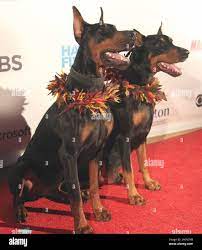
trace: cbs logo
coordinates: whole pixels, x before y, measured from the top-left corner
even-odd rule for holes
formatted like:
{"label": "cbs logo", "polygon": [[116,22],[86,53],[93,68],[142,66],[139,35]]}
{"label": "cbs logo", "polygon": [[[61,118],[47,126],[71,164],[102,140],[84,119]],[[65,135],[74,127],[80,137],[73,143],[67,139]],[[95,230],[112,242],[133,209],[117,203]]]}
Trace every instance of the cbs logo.
{"label": "cbs logo", "polygon": [[22,69],[22,67],[21,56],[19,55],[15,55],[11,57],[5,56],[0,56],[0,72],[6,72],[12,70],[17,71]]}
{"label": "cbs logo", "polygon": [[197,107],[201,107],[202,105],[202,94],[201,94],[197,96],[196,99],[196,105]]}

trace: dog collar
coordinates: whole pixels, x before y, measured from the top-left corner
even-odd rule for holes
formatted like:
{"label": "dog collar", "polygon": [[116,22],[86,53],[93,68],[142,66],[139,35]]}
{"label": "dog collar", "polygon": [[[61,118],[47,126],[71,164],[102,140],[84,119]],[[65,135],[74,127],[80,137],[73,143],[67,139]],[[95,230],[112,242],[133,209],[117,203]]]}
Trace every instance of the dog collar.
{"label": "dog collar", "polygon": [[159,81],[158,78],[152,78],[150,82],[146,85],[136,84],[131,83],[125,79],[124,78],[121,74],[119,74],[117,70],[115,70],[109,69],[105,71],[106,79],[108,81],[115,82],[121,86],[126,97],[131,96],[136,100],[142,102],[148,103],[154,105],[158,102],[162,101],[163,100],[167,101],[165,93],[161,90],[162,86],[161,86]]}
{"label": "dog collar", "polygon": [[95,86],[95,88],[102,88],[104,83],[104,78],[100,77],[94,77],[82,74],[78,72],[72,67],[71,66],[70,73],[68,75],[69,81],[72,82],[72,80],[76,81],[75,86],[77,86],[81,89],[85,90],[92,89],[93,86]]}
{"label": "dog collar", "polygon": [[68,84],[70,82],[69,75],[63,72],[63,73],[55,75],[55,79],[51,81],[47,88],[53,96],[57,96],[57,101],[58,107],[64,106],[62,113],[63,113],[72,109],[76,109],[81,113],[86,109],[90,111],[94,115],[99,113],[104,116],[106,115],[108,108],[107,102],[114,102],[118,103],[120,101],[119,94],[119,85],[111,83],[104,85],[102,91],[88,91],[80,90],[76,89],[71,92],[67,90]]}
{"label": "dog collar", "polygon": [[161,86],[159,81],[158,78],[153,78],[151,82],[146,85],[141,86],[141,85],[132,84],[127,81],[123,81],[122,87],[124,88],[125,95],[128,96],[132,96],[135,100],[140,101],[146,103],[152,104],[154,106],[159,102],[163,100],[167,101],[165,93],[162,91],[161,90],[162,86]]}

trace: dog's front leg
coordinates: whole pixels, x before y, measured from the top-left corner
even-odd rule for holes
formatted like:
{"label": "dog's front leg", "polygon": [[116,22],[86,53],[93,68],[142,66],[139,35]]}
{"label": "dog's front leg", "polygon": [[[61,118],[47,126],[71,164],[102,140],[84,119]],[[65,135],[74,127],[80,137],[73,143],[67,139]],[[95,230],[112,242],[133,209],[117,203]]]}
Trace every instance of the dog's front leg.
{"label": "dog's front leg", "polygon": [[74,218],[74,225],[75,233],[78,234],[88,234],[93,232],[92,227],[88,224],[83,211],[83,204],[81,196],[79,180],[78,175],[77,162],[77,158],[78,158],[76,153],[72,154],[68,153],[65,147],[62,146],[60,150],[60,158],[63,164],[64,168],[64,179],[70,203],[72,214]]}
{"label": "dog's front leg", "polygon": [[144,199],[138,192],[135,186],[133,169],[131,166],[131,161],[130,156],[131,152],[130,137],[121,135],[119,139],[119,143],[120,153],[122,163],[124,179],[128,192],[129,203],[132,205],[143,205],[145,204],[145,200]]}
{"label": "dog's front leg", "polygon": [[99,190],[98,177],[99,167],[97,161],[98,160],[91,160],[89,163],[89,172],[90,188],[89,193],[90,191],[90,198],[95,216],[97,221],[108,221],[111,219],[111,215],[106,208],[102,205],[99,194]]}
{"label": "dog's front leg", "polygon": [[137,156],[139,165],[140,172],[142,173],[144,182],[145,183],[145,187],[150,190],[154,191],[156,190],[160,190],[161,187],[159,183],[155,180],[151,178],[148,167],[146,163],[147,162],[146,147],[146,142],[145,142],[139,146],[136,151]]}

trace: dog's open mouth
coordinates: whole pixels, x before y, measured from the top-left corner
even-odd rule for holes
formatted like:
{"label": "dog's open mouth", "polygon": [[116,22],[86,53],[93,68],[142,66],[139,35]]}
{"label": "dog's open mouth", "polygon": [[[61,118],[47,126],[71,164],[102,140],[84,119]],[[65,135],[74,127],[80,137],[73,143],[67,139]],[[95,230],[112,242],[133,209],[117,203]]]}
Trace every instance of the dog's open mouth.
{"label": "dog's open mouth", "polygon": [[127,51],[115,52],[108,51],[102,54],[102,60],[105,66],[109,67],[113,67],[119,69],[124,69],[128,66],[130,62],[129,58],[124,55],[128,52]]}
{"label": "dog's open mouth", "polygon": [[170,64],[163,62],[158,62],[156,66],[152,68],[152,72],[155,73],[159,71],[162,71],[174,77],[177,77],[181,75],[182,73],[181,69],[174,64]]}

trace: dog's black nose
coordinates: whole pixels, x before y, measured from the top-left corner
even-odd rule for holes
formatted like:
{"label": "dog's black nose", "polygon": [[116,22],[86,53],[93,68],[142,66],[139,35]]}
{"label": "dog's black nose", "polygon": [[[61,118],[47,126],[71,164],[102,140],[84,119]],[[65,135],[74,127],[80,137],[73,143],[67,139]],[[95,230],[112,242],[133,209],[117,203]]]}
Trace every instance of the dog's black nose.
{"label": "dog's black nose", "polygon": [[188,56],[190,52],[186,49],[182,49],[181,52],[182,55],[187,56]]}
{"label": "dog's black nose", "polygon": [[190,52],[186,49],[182,48],[180,48],[180,52],[182,59],[184,59],[188,58]]}
{"label": "dog's black nose", "polygon": [[187,55],[188,56],[190,52],[186,49],[184,49],[183,53]]}

